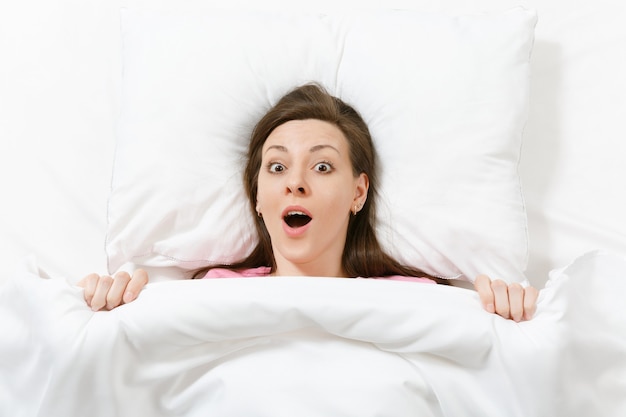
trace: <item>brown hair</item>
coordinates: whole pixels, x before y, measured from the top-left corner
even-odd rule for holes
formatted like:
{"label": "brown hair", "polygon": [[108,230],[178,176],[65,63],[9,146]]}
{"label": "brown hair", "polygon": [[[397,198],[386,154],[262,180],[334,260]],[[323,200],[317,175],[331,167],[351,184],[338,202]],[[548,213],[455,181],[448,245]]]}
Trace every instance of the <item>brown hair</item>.
{"label": "brown hair", "polygon": [[318,84],[307,84],[288,93],[272,108],[266,114],[254,128],[248,148],[247,163],[244,173],[244,183],[260,241],[250,255],[241,261],[226,265],[213,265],[193,271],[193,278],[203,277],[208,270],[219,267],[235,270],[266,266],[270,267],[272,272],[277,270],[269,234],[264,223],[256,214],[257,186],[262,157],[262,148],[267,138],[278,126],[293,120],[315,119],[331,123],[340,129],[348,141],[353,172],[355,177],[365,172],[369,179],[368,197],[360,212],[350,218],[347,235],[342,257],[342,266],[349,277],[380,277],[393,275],[412,276],[430,276],[421,270],[401,264],[382,250],[375,233],[376,201],[378,182],[377,159],[369,129],[359,113],[340,99],[329,94]]}

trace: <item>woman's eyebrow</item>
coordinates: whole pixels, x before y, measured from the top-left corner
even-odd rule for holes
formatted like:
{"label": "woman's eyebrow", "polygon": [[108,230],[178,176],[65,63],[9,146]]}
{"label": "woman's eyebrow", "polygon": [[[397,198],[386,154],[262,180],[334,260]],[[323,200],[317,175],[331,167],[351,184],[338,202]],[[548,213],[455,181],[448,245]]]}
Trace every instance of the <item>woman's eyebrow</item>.
{"label": "woman's eyebrow", "polygon": [[282,152],[288,152],[287,148],[285,146],[279,145],[272,145],[267,148],[265,152],[266,153],[272,149],[275,149]]}
{"label": "woman's eyebrow", "polygon": [[340,154],[339,150],[335,147],[331,145],[327,144],[319,144],[321,145],[317,145],[310,148],[309,152],[311,153],[319,151],[326,148],[329,148],[333,150],[340,155]]}
{"label": "woman's eyebrow", "polygon": [[[321,145],[316,145],[310,148],[308,152],[313,153],[322,150],[326,148],[329,148],[340,154],[339,150],[335,147],[331,145],[327,144],[319,144]],[[267,148],[265,152],[266,154],[270,149],[275,149],[282,152],[288,152],[288,150],[285,146],[279,145],[272,145]]]}

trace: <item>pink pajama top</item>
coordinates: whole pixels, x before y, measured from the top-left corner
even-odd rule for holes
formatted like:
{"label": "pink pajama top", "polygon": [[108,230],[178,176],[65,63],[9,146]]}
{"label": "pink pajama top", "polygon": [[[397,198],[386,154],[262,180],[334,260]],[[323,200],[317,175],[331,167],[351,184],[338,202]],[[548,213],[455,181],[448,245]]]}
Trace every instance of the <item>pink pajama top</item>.
{"label": "pink pajama top", "polygon": [[[259,267],[237,271],[221,268],[214,268],[208,271],[206,275],[202,278],[231,278],[254,277],[268,277],[270,272],[270,267]],[[422,277],[392,276],[382,277],[368,278],[371,279],[385,279],[399,281],[417,282],[422,283],[436,284],[436,282],[430,279]]]}

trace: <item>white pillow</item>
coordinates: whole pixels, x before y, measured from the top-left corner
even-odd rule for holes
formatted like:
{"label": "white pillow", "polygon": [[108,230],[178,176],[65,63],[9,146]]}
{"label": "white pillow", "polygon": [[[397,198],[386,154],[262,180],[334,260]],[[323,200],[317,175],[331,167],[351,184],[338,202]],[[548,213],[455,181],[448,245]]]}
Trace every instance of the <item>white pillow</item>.
{"label": "white pillow", "polygon": [[357,12],[340,16],[270,12],[221,11],[172,14],[123,10],[123,66],[122,105],[110,200],[106,247],[111,273],[127,262],[150,267],[178,266],[186,269],[240,259],[252,249],[256,238],[241,179],[247,143],[253,125],[285,92],[314,80],[355,107],[369,124],[381,160],[381,193],[378,231],[383,247],[400,260],[437,276],[474,278],[480,272],[511,281],[523,281],[527,257],[526,217],[517,169],[529,95],[529,61],[537,14],[519,7],[503,13],[456,16],[408,11]]}

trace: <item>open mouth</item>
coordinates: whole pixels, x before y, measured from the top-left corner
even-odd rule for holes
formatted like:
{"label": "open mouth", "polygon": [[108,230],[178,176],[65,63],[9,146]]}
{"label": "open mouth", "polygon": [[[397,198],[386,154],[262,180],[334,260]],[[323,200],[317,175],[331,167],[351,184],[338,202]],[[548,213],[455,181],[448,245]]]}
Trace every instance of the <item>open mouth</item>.
{"label": "open mouth", "polygon": [[297,228],[302,227],[309,223],[313,219],[305,213],[298,211],[290,211],[284,216],[284,220],[287,225],[292,228]]}

